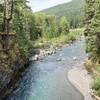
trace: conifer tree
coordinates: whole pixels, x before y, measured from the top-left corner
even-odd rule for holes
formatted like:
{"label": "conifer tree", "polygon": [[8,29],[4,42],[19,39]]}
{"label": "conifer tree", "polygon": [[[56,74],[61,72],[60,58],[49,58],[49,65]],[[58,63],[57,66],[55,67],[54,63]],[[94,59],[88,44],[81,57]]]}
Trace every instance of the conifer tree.
{"label": "conifer tree", "polygon": [[91,52],[92,51],[94,43],[93,36],[93,31],[92,33],[93,30],[92,29],[91,22],[94,16],[95,9],[94,6],[94,0],[86,0],[86,4],[85,15],[85,30],[84,34],[86,37],[86,45],[87,43],[86,48],[86,52],[90,53],[90,57],[91,55],[90,51]]}
{"label": "conifer tree", "polygon": [[87,3],[86,8],[86,17],[85,22],[86,20],[86,26],[85,33],[84,33],[86,37],[86,40],[87,46],[86,50],[89,54],[92,61],[96,62],[100,62],[100,0],[86,0],[86,5]]}
{"label": "conifer tree", "polygon": [[94,44],[94,48],[92,50],[92,55],[94,59],[98,62],[100,62],[100,0],[95,0],[94,7],[95,5],[95,14],[93,19],[92,20],[91,25],[93,30]]}

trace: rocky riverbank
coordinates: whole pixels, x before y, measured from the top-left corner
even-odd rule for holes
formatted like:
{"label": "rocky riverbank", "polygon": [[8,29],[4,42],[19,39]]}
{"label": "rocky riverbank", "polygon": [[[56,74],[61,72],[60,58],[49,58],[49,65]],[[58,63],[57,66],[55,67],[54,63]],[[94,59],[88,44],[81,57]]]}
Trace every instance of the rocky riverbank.
{"label": "rocky riverbank", "polygon": [[[32,55],[29,59],[29,61],[36,61],[40,60],[40,61],[44,59],[44,57],[57,53],[57,51],[61,51],[63,47],[65,47],[66,45],[66,47],[72,44],[73,42],[68,43],[70,44],[66,44],[62,45],[60,44],[56,46],[51,45],[47,47],[39,49],[35,49],[34,52],[35,50],[35,55]],[[61,59],[59,58],[58,58],[57,61]]]}
{"label": "rocky riverbank", "polygon": [[[70,42],[66,44],[67,43],[56,45],[57,46],[52,45],[46,46],[42,48],[36,49],[34,50],[35,54],[34,56],[34,54],[32,55],[31,56],[29,59],[30,62],[33,61],[43,60],[43,58],[49,55],[55,54],[57,51],[61,51],[63,47],[66,47],[72,45],[73,43],[74,42],[78,40],[80,40],[85,37],[82,36],[81,37],[76,39],[77,40],[71,41]],[[76,60],[78,58],[74,57],[73,60]],[[61,60],[62,59],[58,58],[57,61]]]}
{"label": "rocky riverbank", "polygon": [[87,71],[84,67],[82,68],[75,68],[68,72],[68,78],[70,82],[71,82],[74,87],[75,85],[75,89],[76,88],[83,94],[84,98],[84,100],[96,100],[94,99],[93,99],[90,93],[90,84],[92,79],[90,75],[89,75]]}

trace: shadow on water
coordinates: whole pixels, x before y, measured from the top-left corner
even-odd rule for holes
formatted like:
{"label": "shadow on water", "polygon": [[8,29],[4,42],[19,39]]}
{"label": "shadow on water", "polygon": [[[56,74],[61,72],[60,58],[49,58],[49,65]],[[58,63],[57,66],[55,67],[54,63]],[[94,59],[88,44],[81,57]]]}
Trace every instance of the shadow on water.
{"label": "shadow on water", "polygon": [[[80,66],[86,58],[86,56],[84,48],[84,39],[81,39],[81,42],[80,40],[76,42],[72,45],[68,47],[65,47],[61,50],[63,51],[59,51],[55,54],[47,57],[42,61],[38,61],[33,64],[31,64],[29,70],[28,68],[24,74],[23,72],[23,77],[22,77],[20,86],[18,87],[16,91],[14,91],[12,95],[7,99],[10,100],[83,100],[83,97],[80,92],[79,92],[71,85],[66,77],[67,71],[68,71],[74,67]],[[62,61],[57,61],[58,58],[62,58]],[[73,60],[73,57],[77,57],[77,60]],[[66,74],[64,72],[65,69],[67,69]]]}

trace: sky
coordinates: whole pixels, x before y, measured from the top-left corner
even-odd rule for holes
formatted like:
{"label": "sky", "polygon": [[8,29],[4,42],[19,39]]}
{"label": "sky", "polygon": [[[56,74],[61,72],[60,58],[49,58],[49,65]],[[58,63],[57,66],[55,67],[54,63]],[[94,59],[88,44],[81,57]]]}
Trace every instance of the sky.
{"label": "sky", "polygon": [[44,9],[48,8],[61,4],[66,3],[72,0],[29,0],[30,4],[29,2],[29,7],[30,5],[34,13],[35,12],[40,11]]}

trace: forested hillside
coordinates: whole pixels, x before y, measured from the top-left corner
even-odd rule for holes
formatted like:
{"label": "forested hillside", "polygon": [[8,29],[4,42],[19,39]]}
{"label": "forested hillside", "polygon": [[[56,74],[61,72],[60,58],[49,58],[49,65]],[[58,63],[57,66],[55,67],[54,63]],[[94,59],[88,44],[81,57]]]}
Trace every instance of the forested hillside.
{"label": "forested hillside", "polygon": [[41,11],[42,12],[47,14],[54,15],[61,17],[63,16],[67,16],[67,18],[68,18],[70,22],[70,26],[73,28],[75,28],[79,26],[81,26],[79,27],[83,26],[84,12],[84,10],[85,0],[72,0],[71,2],[64,4],[59,5],[45,10]]}

